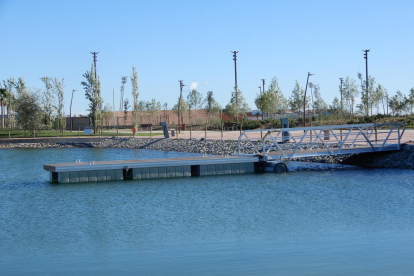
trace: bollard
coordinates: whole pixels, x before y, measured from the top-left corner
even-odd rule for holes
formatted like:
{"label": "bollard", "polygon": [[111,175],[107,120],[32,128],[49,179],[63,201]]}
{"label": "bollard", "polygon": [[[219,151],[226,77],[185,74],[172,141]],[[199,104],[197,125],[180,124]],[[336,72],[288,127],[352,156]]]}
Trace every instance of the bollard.
{"label": "bollard", "polygon": [[190,125],[190,141],[192,138],[192,125]]}
{"label": "bollard", "polygon": [[378,130],[377,125],[375,125],[375,141],[377,144],[378,140],[378,136],[377,138]]}
{"label": "bollard", "polygon": [[117,125],[117,138],[119,138],[119,130]]}
{"label": "bollard", "polygon": [[78,138],[80,138],[80,126],[78,129]]}
{"label": "bollard", "polygon": [[207,138],[207,125],[205,125],[205,141]]}
{"label": "bollard", "polygon": [[150,126],[150,137],[152,137],[152,126]]}
{"label": "bollard", "polygon": [[223,140],[223,130],[224,124],[221,124],[221,140]]}
{"label": "bollard", "polygon": [[9,139],[11,139],[11,131],[9,129]]}

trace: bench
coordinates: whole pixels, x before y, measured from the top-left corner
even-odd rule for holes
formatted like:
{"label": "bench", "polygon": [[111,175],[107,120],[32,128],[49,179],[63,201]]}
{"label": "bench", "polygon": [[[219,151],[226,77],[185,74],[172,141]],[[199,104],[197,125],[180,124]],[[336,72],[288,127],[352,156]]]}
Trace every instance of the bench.
{"label": "bench", "polygon": [[150,127],[152,127],[152,124],[141,124],[140,126],[142,131],[143,128],[146,128],[146,130],[149,130]]}
{"label": "bench", "polygon": [[224,123],[223,126],[224,131],[226,128],[232,128],[232,130],[237,130],[237,128],[238,124],[236,123]]}

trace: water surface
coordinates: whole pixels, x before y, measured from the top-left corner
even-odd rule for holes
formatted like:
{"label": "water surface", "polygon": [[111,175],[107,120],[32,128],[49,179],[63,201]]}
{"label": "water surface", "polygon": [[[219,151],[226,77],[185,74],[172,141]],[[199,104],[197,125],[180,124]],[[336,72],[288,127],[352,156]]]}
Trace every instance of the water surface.
{"label": "water surface", "polygon": [[0,151],[0,275],[412,275],[414,247],[414,171],[386,169],[382,170],[358,170],[307,172],[295,172],[284,174],[243,175],[70,184],[48,184],[48,172],[41,170],[44,163],[72,162],[76,159],[91,161],[194,156],[190,154],[128,149],[13,149]]}

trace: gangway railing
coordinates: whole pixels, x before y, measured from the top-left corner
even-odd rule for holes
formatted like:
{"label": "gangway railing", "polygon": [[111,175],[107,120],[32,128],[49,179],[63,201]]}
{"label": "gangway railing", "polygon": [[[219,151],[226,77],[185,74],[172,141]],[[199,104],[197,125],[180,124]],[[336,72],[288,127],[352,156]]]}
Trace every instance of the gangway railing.
{"label": "gangway railing", "polygon": [[278,159],[286,159],[303,157],[344,154],[368,152],[400,150],[401,140],[405,130],[405,123],[391,123],[387,124],[365,124],[343,125],[290,128],[270,129],[248,130],[243,131],[238,139],[238,154],[259,155],[263,156],[264,161],[268,161]]}

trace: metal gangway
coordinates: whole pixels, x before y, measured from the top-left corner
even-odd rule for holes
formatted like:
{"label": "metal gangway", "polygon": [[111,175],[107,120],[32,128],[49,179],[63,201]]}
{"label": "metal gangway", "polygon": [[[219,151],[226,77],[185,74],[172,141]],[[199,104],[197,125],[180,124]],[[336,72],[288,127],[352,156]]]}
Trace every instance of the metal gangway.
{"label": "metal gangway", "polygon": [[391,123],[387,124],[364,124],[342,125],[290,128],[270,129],[248,130],[243,131],[238,139],[238,151],[240,155],[258,155],[263,157],[263,161],[267,161],[306,157],[344,154],[387,151],[396,151],[401,149],[401,139],[405,130],[405,123]]}

